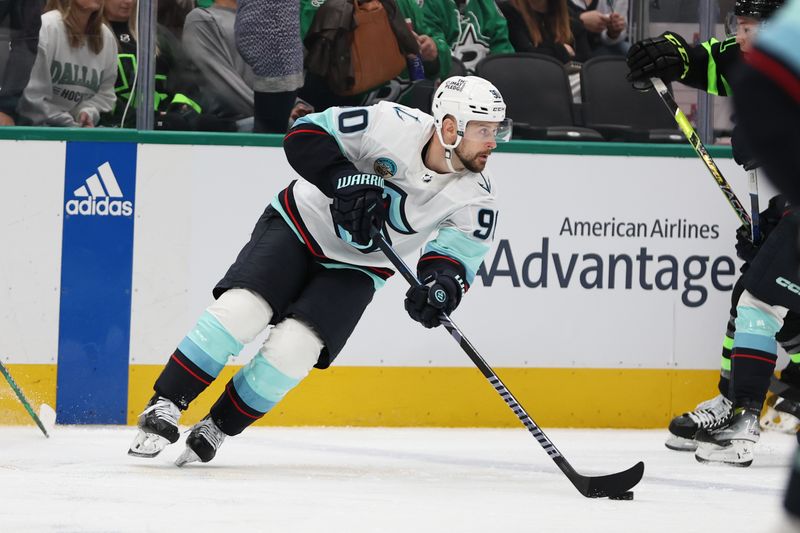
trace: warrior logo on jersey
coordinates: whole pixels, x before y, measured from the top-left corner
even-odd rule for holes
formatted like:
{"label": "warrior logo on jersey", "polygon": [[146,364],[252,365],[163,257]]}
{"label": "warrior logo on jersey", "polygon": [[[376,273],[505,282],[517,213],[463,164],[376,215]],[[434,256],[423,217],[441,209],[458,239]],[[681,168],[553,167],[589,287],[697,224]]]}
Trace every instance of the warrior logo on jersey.
{"label": "warrior logo on jersey", "polygon": [[385,179],[389,178],[393,176],[397,173],[397,166],[394,161],[388,158],[384,157],[380,157],[375,161],[374,165],[374,169],[375,173],[379,175]]}

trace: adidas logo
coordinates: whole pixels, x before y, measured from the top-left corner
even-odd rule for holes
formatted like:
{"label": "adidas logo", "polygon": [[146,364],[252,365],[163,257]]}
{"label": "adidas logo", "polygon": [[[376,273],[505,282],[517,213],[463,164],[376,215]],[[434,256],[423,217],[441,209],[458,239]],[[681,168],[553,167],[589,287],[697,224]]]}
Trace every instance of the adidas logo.
{"label": "adidas logo", "polygon": [[65,208],[67,215],[131,216],[133,209],[133,205],[131,201],[115,199],[124,197],[110,164],[106,162],[98,167],[98,172],[87,178],[85,184],[80,187],[73,192],[74,197],[83,199],[74,199],[67,201]]}

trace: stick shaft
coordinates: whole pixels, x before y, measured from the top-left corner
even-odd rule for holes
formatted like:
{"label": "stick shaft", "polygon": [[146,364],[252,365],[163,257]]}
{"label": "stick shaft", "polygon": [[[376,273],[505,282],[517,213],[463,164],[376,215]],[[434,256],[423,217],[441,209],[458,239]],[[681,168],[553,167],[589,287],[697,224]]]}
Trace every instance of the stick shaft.
{"label": "stick shaft", "polygon": [[662,80],[658,78],[650,78],[651,82],[667,108],[671,113],[679,127],[707,168],[721,190],[737,216],[750,232],[752,227],[752,221],[746,210],[719,169],[686,116],[677,104]]}
{"label": "stick shaft", "polygon": [[7,368],[3,364],[0,360],[0,374],[1,372],[9,384],[28,413],[45,436],[49,438],[49,435],[41,421],[25,397],[21,390],[12,377]]}

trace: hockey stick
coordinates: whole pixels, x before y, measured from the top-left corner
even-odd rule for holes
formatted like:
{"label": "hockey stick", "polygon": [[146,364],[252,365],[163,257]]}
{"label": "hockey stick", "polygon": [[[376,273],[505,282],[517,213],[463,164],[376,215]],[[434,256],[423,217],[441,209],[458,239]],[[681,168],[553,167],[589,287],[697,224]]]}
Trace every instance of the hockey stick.
{"label": "hockey stick", "polygon": [[752,230],[752,222],[750,217],[729,184],[720,171],[686,116],[677,104],[664,83],[660,78],[653,77],[649,79],[653,86],[672,115],[679,127],[694,149],[703,161],[722,192],[740,220],[747,228],[749,234]]}
{"label": "hockey stick", "polygon": [[757,244],[761,241],[761,236],[759,216],[758,176],[757,168],[748,169],[749,192],[751,207],[751,236],[753,244]]}
{"label": "hockey stick", "polygon": [[[636,485],[642,478],[644,471],[644,463],[640,462],[627,470],[609,475],[592,477],[579,474],[575,470],[519,403],[447,314],[443,312],[439,317],[442,324],[524,425],[556,464],[582,495],[591,498],[612,497],[621,495]],[[402,259],[380,234],[376,232],[373,237],[384,254],[411,286],[420,286],[419,281]]]}
{"label": "hockey stick", "polygon": [[32,408],[19,387],[13,379],[7,369],[0,360],[0,371],[3,375],[15,393],[25,409],[33,419],[36,424],[46,437],[49,438],[49,435],[43,424]]}

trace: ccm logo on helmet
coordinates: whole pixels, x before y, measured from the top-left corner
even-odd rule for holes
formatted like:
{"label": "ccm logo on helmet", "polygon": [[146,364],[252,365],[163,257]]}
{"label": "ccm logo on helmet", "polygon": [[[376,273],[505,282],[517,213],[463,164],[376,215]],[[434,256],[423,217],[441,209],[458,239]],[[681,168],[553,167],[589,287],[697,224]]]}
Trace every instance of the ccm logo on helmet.
{"label": "ccm logo on helmet", "polygon": [[775,281],[779,286],[783,287],[792,292],[796,294],[800,295],[800,286],[782,277],[778,277]]}

